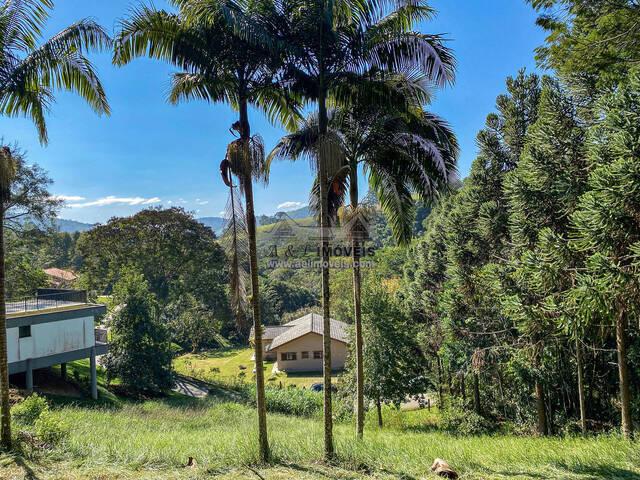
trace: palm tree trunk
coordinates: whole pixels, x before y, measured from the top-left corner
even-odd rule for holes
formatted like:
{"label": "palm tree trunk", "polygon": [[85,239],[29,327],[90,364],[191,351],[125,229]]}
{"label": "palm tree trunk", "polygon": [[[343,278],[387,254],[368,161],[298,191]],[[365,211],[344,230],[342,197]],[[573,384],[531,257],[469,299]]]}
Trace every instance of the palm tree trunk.
{"label": "palm tree trunk", "polygon": [[[356,373],[357,385],[356,417],[357,437],[363,438],[364,422],[364,393],[363,354],[362,320],[361,317],[361,279],[359,243],[355,237],[352,240],[353,281],[354,303],[355,339],[356,347]],[[350,163],[351,170],[349,179],[350,183],[350,203],[354,213],[358,207],[358,175],[357,162],[353,159]]]}
{"label": "palm tree trunk", "polygon": [[622,429],[623,435],[628,438],[633,438],[633,426],[631,414],[630,389],[629,385],[627,359],[626,332],[626,323],[625,310],[622,305],[618,305],[618,313],[616,319],[616,336],[618,364],[620,388],[621,413]]}
{"label": "palm tree trunk", "polygon": [[6,318],[5,291],[5,259],[4,228],[3,224],[4,216],[4,204],[2,199],[0,199],[0,302],[0,403],[1,401],[0,414],[1,420],[0,443],[3,450],[8,452],[11,448],[11,424],[9,400],[9,385],[8,362],[7,341]]}
{"label": "palm tree trunk", "polygon": [[583,374],[582,357],[579,337],[576,335],[575,343],[576,345],[577,374],[578,376],[578,386],[579,402],[581,425],[581,429],[584,436],[587,432],[586,417],[585,406],[584,385]]}
{"label": "palm tree trunk", "polygon": [[544,389],[540,380],[536,380],[535,384],[536,400],[537,416],[538,420],[537,425],[538,434],[545,436],[548,434],[548,425],[546,412],[545,401]]}
{"label": "palm tree trunk", "polygon": [[[331,459],[334,453],[333,438],[332,405],[331,374],[331,349],[330,320],[329,257],[328,227],[329,229],[327,181],[328,182],[327,162],[324,156],[327,150],[321,147],[319,162],[320,204],[321,213],[320,218],[320,229],[322,292],[323,320],[323,361],[324,425],[324,453],[327,460]],[[319,126],[320,142],[324,140],[328,130],[328,119],[326,105],[326,92],[321,74],[320,85],[320,93],[318,102],[319,110]]]}
{"label": "palm tree trunk", "polygon": [[440,355],[436,353],[437,363],[438,385],[439,406],[438,404],[438,406],[441,411],[443,407],[443,392],[442,371],[442,367]]}
{"label": "palm tree trunk", "polygon": [[479,374],[476,372],[474,372],[473,377],[473,382],[474,402],[475,412],[479,415],[483,414],[482,413],[479,384]]}
{"label": "palm tree trunk", "polygon": [[[269,447],[267,431],[265,390],[264,379],[262,330],[260,308],[258,269],[256,239],[256,225],[253,199],[252,176],[248,174],[243,176],[246,207],[246,214],[250,262],[250,271],[252,290],[252,296],[251,301],[253,309],[254,327],[256,382],[256,399],[258,418],[259,450],[261,459],[264,463],[269,460]],[[248,120],[247,104],[246,99],[240,99],[240,110],[241,138],[248,141],[250,137],[250,128]]]}

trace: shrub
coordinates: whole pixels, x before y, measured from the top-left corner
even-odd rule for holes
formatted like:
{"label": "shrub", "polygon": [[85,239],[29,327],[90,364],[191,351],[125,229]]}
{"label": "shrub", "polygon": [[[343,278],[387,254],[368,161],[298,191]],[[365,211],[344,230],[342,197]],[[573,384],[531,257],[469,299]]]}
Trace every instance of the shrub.
{"label": "shrub", "polygon": [[438,424],[440,429],[456,435],[462,436],[477,435],[485,433],[489,430],[489,426],[486,420],[475,412],[466,409],[459,403],[454,402],[445,410],[441,411],[441,415]]}
{"label": "shrub", "polygon": [[43,411],[35,422],[36,433],[40,439],[52,445],[59,444],[69,436],[70,432],[69,426],[64,422],[55,418],[48,408]]}
{"label": "shrub", "polygon": [[33,394],[25,399],[24,401],[14,406],[11,410],[11,414],[13,419],[18,422],[25,425],[33,425],[43,412],[48,411],[48,404],[45,398],[41,397],[36,394]]}

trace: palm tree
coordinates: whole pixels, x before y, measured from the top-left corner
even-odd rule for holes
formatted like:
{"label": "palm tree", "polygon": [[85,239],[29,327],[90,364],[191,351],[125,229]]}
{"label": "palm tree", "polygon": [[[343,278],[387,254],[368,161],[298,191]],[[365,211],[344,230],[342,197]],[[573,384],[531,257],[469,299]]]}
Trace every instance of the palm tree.
{"label": "palm tree", "polygon": [[[52,0],[6,0],[0,8],[0,114],[9,117],[25,116],[31,119],[36,126],[41,144],[46,144],[48,139],[45,117],[54,99],[54,90],[61,89],[76,92],[99,114],[104,113],[109,114],[109,108],[104,90],[92,65],[84,55],[87,49],[101,49],[110,45],[110,40],[102,28],[94,22],[86,19],[73,24],[39,46],[38,41],[53,6]],[[0,289],[0,378],[1,424],[0,443],[3,449],[11,448],[10,417],[8,399],[9,391],[6,334],[6,321],[3,268],[0,268]],[[8,199],[15,163],[11,158],[10,150],[3,150],[0,176],[3,201]],[[4,266],[4,251],[0,244],[0,264]]]}
{"label": "palm tree", "polygon": [[[359,213],[364,213],[359,204],[358,175],[360,164],[364,166],[370,184],[391,224],[393,236],[399,245],[407,245],[411,237],[414,220],[414,200],[411,192],[417,193],[422,201],[430,202],[455,178],[458,149],[456,138],[447,123],[416,105],[408,111],[393,109],[359,108],[335,110],[329,113],[328,130],[341,140],[345,163],[330,180],[332,186],[329,190],[329,216],[335,216],[342,202],[341,193],[349,191],[349,209],[343,213],[345,220]],[[357,379],[356,430],[359,437],[363,436],[364,422],[364,383],[362,363],[362,332],[360,298],[361,286],[360,251],[357,247],[364,239],[356,232],[351,232],[353,273],[355,338],[356,342],[356,375]],[[315,152],[317,141],[317,118],[312,115],[298,131],[283,138],[270,155],[270,160],[276,158],[295,160],[302,156],[307,156]],[[312,197],[312,205],[317,197],[317,182]],[[413,89],[408,93],[413,97]]]}
{"label": "palm tree", "polygon": [[[221,102],[228,103],[239,112],[239,120],[232,127],[240,137],[230,144],[222,168],[223,178],[231,189],[231,173],[240,179],[240,190],[244,194],[252,292],[251,301],[253,311],[256,373],[256,396],[258,417],[260,456],[266,462],[269,457],[264,386],[263,353],[258,278],[255,217],[253,199],[253,179],[266,180],[265,171],[260,167],[264,162],[264,147],[260,136],[252,136],[247,107],[251,105],[265,113],[269,119],[293,127],[298,116],[296,99],[284,90],[278,80],[281,62],[277,56],[236,36],[219,9],[214,16],[186,15],[191,6],[189,1],[175,1],[180,8],[179,15],[145,7],[134,10],[129,19],[123,21],[115,43],[114,64],[125,65],[135,57],[146,56],[168,62],[183,70],[174,74],[168,101],[175,104],[185,100],[199,99],[214,103]],[[240,12],[248,18],[257,17],[259,13],[247,7]]]}
{"label": "palm tree", "polygon": [[[241,16],[233,9],[223,9],[238,32],[245,37],[270,48],[277,48],[286,53],[287,63],[286,73],[290,88],[309,101],[317,103],[318,133],[317,166],[320,203],[320,237],[323,317],[324,447],[325,458],[330,459],[334,453],[331,393],[331,360],[328,228],[330,224],[329,212],[328,179],[337,172],[340,160],[329,134],[327,105],[329,101],[348,108],[353,105],[372,105],[380,108],[398,105],[397,89],[389,89],[387,80],[380,76],[381,72],[415,71],[423,73],[438,86],[454,80],[454,60],[439,35],[426,35],[410,30],[420,21],[431,17],[433,12],[423,1],[393,5],[385,11],[376,0],[279,0],[275,8],[286,16],[286,21],[272,22],[269,28],[260,28],[249,18]],[[203,12],[212,0],[200,0],[198,9]]]}
{"label": "palm tree", "polygon": [[[1,442],[3,450],[9,450],[11,447],[11,429],[9,395],[9,382],[8,365],[6,319],[5,294],[4,229],[3,223],[0,227],[0,380],[2,388],[0,393],[1,397]],[[0,213],[4,214],[5,204],[10,199],[11,186],[16,175],[17,165],[14,157],[8,147],[3,147],[0,151]]]}
{"label": "palm tree", "polygon": [[[388,72],[413,69],[425,73],[437,84],[444,84],[453,80],[452,58],[448,49],[444,47],[440,36],[422,34],[411,30],[419,21],[429,18],[433,12],[427,5],[421,2],[406,3],[386,11],[376,0],[277,0],[273,2],[260,2],[259,12],[249,12],[244,2],[235,3],[231,0],[174,0],[186,17],[215,24],[223,19],[246,43],[242,47],[255,46],[269,53],[272,59],[283,59],[286,84],[291,91],[318,105],[318,133],[320,142],[317,166],[321,204],[320,226],[321,234],[323,315],[324,449],[326,458],[333,457],[333,433],[331,399],[331,357],[329,287],[329,253],[327,231],[329,225],[327,180],[339,160],[328,132],[327,102],[331,99],[339,105],[359,104],[392,105],[399,100],[386,87],[386,83],[370,73],[374,71]],[[154,49],[155,54],[170,59],[175,56],[175,49]]]}

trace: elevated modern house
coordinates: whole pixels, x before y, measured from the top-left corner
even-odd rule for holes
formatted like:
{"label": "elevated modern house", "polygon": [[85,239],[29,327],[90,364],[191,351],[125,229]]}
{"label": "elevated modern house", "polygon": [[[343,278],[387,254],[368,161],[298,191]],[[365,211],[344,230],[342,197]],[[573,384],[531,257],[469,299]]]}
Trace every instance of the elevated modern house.
{"label": "elevated modern house", "polygon": [[[321,315],[312,313],[282,325],[264,327],[263,342],[264,360],[275,360],[273,371],[300,372],[322,372],[323,344],[322,340],[323,326],[323,319]],[[347,324],[331,319],[330,325],[331,337],[332,369],[337,370],[343,369],[346,362],[350,341]],[[254,345],[254,332],[252,328],[249,341]]]}
{"label": "elevated modern house", "polygon": [[39,369],[60,364],[62,375],[66,376],[66,363],[89,357],[91,370],[91,392],[93,399],[97,397],[96,356],[106,354],[108,350],[106,330],[94,328],[96,316],[106,314],[106,306],[88,303],[86,291],[45,289],[39,290],[36,297],[7,302],[7,337],[9,374],[26,373],[26,389],[33,390],[33,371]]}

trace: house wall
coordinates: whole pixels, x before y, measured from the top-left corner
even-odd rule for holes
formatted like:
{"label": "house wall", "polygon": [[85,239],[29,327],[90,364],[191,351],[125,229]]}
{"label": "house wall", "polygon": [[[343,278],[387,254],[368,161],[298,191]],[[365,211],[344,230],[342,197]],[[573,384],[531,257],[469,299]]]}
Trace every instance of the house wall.
{"label": "house wall", "polygon": [[[313,359],[313,351],[322,351],[322,336],[315,333],[309,333],[301,337],[277,348],[277,369],[282,371],[291,372],[322,372],[322,359]],[[338,370],[343,369],[345,365],[348,353],[348,345],[332,339],[331,343],[332,361],[332,370]],[[288,361],[282,360],[281,353],[296,353],[296,360],[290,360]],[[309,359],[302,359],[302,352],[309,352]]]}
{"label": "house wall", "polygon": [[[273,351],[266,352],[266,347],[274,340],[270,339],[263,339],[263,360],[267,360],[272,361],[276,360],[276,353]],[[255,344],[253,340],[251,342],[251,347],[255,349]],[[255,352],[252,356],[252,360],[255,360]]]}
{"label": "house wall", "polygon": [[94,321],[94,316],[55,321],[47,323],[40,323],[31,325],[31,337],[19,338],[19,327],[7,328],[8,363],[15,362],[32,358],[36,358],[88,348],[95,346]]}

